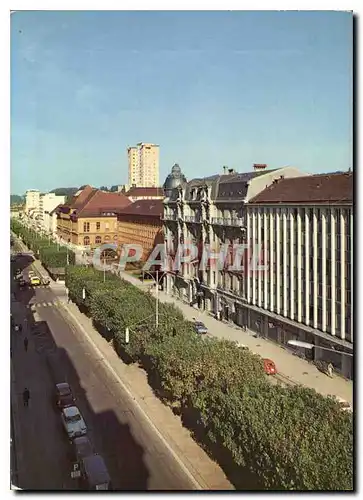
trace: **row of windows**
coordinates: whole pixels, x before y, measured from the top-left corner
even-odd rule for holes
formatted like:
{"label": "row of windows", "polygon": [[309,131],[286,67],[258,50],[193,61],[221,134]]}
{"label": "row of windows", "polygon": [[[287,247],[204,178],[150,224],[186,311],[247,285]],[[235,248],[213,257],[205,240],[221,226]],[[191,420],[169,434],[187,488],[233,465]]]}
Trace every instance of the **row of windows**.
{"label": "row of windows", "polygon": [[[101,230],[101,222],[98,222],[92,223],[92,227],[90,222],[84,222],[83,225],[83,232],[91,232],[91,226],[92,228],[92,232],[99,231]],[[108,231],[112,225],[112,223],[108,222],[104,222],[103,226],[104,230]],[[114,222],[113,225],[114,230],[116,231],[118,226],[117,227],[117,222]]]}
{"label": "row of windows", "polygon": [[155,238],[158,233],[158,231],[154,229],[155,230],[147,228],[138,230],[133,228],[128,228],[127,230],[119,231],[119,235],[125,238],[129,237],[141,239],[151,239]]}
{"label": "row of windows", "polygon": [[345,219],[349,219],[352,213],[350,209],[344,209],[334,208],[330,209],[310,208],[272,208],[274,209],[266,208],[262,209],[256,208],[250,208],[249,212],[251,220],[254,214],[256,220],[260,214],[262,220],[265,213],[268,219],[271,212],[274,216],[278,215],[282,216],[285,214],[287,219],[289,219],[291,214],[296,220],[299,214],[302,220],[304,220],[306,215],[311,221],[313,218],[315,209],[315,215],[318,220],[325,215],[326,220],[329,220],[332,214],[336,220],[340,220],[341,215]]}
{"label": "row of windows", "polygon": [[96,244],[109,243],[113,241],[117,241],[117,235],[113,236],[113,239],[112,237],[108,235],[104,235],[102,240],[101,236],[98,235],[93,238],[86,235],[83,239],[83,245],[88,246],[93,243]]}

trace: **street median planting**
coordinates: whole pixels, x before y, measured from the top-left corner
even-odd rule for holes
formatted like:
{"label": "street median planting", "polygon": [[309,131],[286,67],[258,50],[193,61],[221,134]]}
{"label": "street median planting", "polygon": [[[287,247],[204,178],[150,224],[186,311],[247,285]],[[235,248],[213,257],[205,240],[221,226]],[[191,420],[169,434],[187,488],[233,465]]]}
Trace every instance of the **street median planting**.
{"label": "street median planting", "polygon": [[[139,363],[146,371],[155,393],[182,416],[183,422],[212,457],[219,462],[237,489],[296,490],[351,490],[353,486],[353,431],[352,414],[342,411],[337,401],[300,386],[284,388],[270,384],[265,376],[261,358],[231,341],[204,337],[196,334],[192,323],[186,320],[178,308],[170,304],[159,303],[159,328],[155,322],[155,297],[149,292],[143,291],[117,276],[90,268],[69,266],[66,271],[66,283],[71,300],[86,311],[98,325],[108,332],[119,355],[126,355],[133,362]],[[129,328],[129,341],[126,345],[126,328]]]}
{"label": "street median planting", "polygon": [[11,220],[11,229],[16,235],[20,237],[27,247],[34,252],[35,256],[41,261],[45,268],[51,272],[55,269],[60,269],[64,270],[67,265],[67,258],[69,264],[75,264],[75,257],[74,252],[61,245],[58,245],[46,238],[42,237],[36,232],[27,228],[17,220]]}

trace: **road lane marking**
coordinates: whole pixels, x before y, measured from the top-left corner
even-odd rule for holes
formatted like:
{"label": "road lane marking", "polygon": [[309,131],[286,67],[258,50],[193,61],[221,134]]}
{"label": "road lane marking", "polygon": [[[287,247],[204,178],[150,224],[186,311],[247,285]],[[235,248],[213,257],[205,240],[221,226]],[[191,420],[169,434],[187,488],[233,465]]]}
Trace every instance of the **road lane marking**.
{"label": "road lane marking", "polygon": [[198,490],[203,490],[205,489],[196,479],[165,438],[138,402],[135,397],[116,371],[112,366],[100,349],[89,335],[84,327],[67,307],[61,308],[66,310],[64,311],[69,314],[75,323],[76,323],[87,339],[89,343],[101,358],[102,358],[105,365],[117,381],[133,402],[141,414],[148,423],[158,437],[171,454],[175,460],[189,479]]}

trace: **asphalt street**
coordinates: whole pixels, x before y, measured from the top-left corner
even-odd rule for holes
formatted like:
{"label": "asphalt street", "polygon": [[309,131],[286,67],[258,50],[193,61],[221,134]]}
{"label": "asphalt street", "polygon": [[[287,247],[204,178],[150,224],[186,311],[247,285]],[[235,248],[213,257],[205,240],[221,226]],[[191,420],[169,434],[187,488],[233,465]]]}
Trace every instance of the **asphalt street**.
{"label": "asphalt street", "polygon": [[[75,395],[77,404],[86,422],[91,440],[97,452],[103,455],[115,490],[190,490],[196,487],[167,448],[147,422],[139,418],[132,400],[109,372],[102,359],[69,321],[57,304],[58,300],[65,300],[64,296],[58,296],[48,288],[36,288],[20,291],[12,281],[16,299],[12,304],[13,315],[24,325],[22,334],[12,332],[13,355],[12,360],[12,402],[16,416],[14,423],[19,487],[24,489],[49,490],[77,489],[77,483],[70,478],[72,461],[69,444],[62,428],[60,418],[51,403],[52,385],[45,361],[46,352],[57,350],[63,355],[66,375]],[[30,408],[23,407],[22,392],[26,385],[31,393]],[[25,334],[29,339],[29,350],[25,352],[23,341]]]}

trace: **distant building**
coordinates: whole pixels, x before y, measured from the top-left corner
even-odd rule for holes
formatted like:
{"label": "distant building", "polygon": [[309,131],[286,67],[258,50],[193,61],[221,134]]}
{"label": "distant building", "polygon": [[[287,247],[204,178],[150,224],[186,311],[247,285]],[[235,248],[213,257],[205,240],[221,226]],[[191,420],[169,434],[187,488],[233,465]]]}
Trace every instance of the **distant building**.
{"label": "distant building", "polygon": [[41,194],[39,200],[39,215],[38,219],[43,229],[50,232],[50,225],[51,225],[49,216],[52,211],[59,205],[65,203],[66,199],[66,196],[62,196],[51,193],[47,193],[45,194]]}
{"label": "distant building", "polygon": [[146,261],[154,247],[160,243],[164,243],[162,216],[163,212],[163,201],[158,199],[154,200],[142,199],[131,204],[119,211],[117,216],[118,224],[118,244],[120,247],[125,244],[137,244],[142,246],[143,250],[142,261]]}
{"label": "distant building", "polygon": [[40,191],[38,190],[27,190],[25,196],[25,213],[29,215],[31,211],[34,215],[39,213],[40,197]]}
{"label": "distant building", "polygon": [[61,205],[56,208],[57,220],[57,234],[60,239],[73,244],[81,249],[88,248],[92,249],[105,243],[112,243],[117,242],[117,212],[123,208],[131,204],[131,201],[121,193],[113,192],[104,192],[88,185],[76,193],[68,203]]}
{"label": "distant building", "polygon": [[132,187],[124,193],[132,202],[139,200],[148,200],[157,199],[162,200],[164,197],[164,192],[162,188],[154,187]]}
{"label": "distant building", "polygon": [[136,146],[128,147],[127,151],[128,155],[128,183],[130,186],[141,187],[155,187],[159,186],[159,146],[151,143],[138,143]]}

